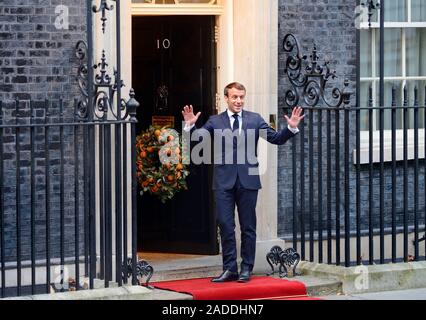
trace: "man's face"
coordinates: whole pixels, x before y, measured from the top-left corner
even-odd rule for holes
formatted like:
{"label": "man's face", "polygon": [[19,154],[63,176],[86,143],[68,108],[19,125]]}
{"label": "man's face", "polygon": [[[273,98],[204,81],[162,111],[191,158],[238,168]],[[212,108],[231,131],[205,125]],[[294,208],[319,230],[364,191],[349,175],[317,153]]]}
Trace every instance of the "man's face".
{"label": "man's face", "polygon": [[228,106],[228,108],[231,112],[236,113],[237,113],[241,112],[244,106],[246,92],[243,90],[239,90],[235,88],[229,89],[228,96],[225,96],[225,100]]}

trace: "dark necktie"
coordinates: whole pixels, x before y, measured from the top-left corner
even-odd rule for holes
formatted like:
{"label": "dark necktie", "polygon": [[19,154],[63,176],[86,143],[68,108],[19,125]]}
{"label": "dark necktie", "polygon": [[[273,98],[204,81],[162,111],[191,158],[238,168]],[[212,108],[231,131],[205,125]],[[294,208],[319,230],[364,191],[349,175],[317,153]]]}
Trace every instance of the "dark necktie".
{"label": "dark necktie", "polygon": [[233,131],[234,133],[237,129],[239,132],[239,123],[238,114],[234,114],[233,116],[235,120],[233,124]]}
{"label": "dark necktie", "polygon": [[232,129],[234,133],[237,132],[237,135],[234,135],[233,138],[233,163],[236,164],[237,164],[237,153],[238,145],[239,127],[239,119],[238,114],[234,114],[233,116],[235,120],[234,119],[233,127]]}

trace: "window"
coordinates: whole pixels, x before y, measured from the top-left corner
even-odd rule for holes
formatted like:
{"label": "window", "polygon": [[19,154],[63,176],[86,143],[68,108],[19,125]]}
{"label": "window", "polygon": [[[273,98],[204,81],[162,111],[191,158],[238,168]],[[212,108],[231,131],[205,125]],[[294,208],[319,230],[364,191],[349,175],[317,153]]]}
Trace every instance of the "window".
{"label": "window", "polygon": [[[408,93],[408,106],[414,106],[414,88],[417,87],[419,104],[421,107],[425,102],[426,70],[426,1],[422,0],[383,0],[385,11],[384,51],[385,52],[384,71],[385,89],[384,93],[385,107],[390,107],[392,102],[392,91],[395,87],[395,96],[397,108],[403,106],[404,95],[403,93],[406,86]],[[372,23],[370,28],[368,21],[361,21],[360,38],[360,107],[365,108],[369,106],[369,92],[372,88],[372,103],[375,108],[379,107],[380,87],[380,10],[376,10],[371,18]],[[361,147],[360,151],[361,164],[369,163],[370,151],[369,139],[371,134],[373,139],[373,162],[380,162],[380,134],[379,111],[375,109],[372,120],[373,126],[372,132],[369,131],[369,111],[361,110]],[[391,110],[384,110],[384,152],[385,162],[392,161],[392,135]],[[403,128],[403,112],[401,108],[397,110],[396,129],[396,161],[404,160]],[[408,159],[414,159],[414,113],[411,107],[409,112],[408,141]],[[425,158],[424,149],[424,137],[426,124],[424,122],[424,108],[419,108],[419,158]],[[354,165],[356,162],[357,150],[354,150]]]}
{"label": "window", "polygon": [[217,4],[217,0],[132,0],[132,3],[147,4],[169,4],[167,5],[174,4],[204,4],[213,5]]}
{"label": "window", "polygon": [[[385,106],[391,106],[392,98],[392,88],[396,89],[397,106],[403,106],[403,87],[407,87],[409,98],[408,104],[413,107],[414,101],[414,88],[417,87],[419,91],[419,104],[423,105],[425,98],[426,74],[426,0],[393,0],[384,2],[385,8],[385,28],[384,41],[385,63]],[[361,80],[360,97],[361,107],[367,107],[369,103],[369,90],[371,86],[373,93],[373,107],[379,107],[379,89],[380,71],[379,67],[380,33],[379,19],[380,11],[378,9],[372,17],[372,25],[370,29],[367,22],[362,22],[360,36],[361,71],[360,69]],[[368,111],[363,111],[361,117],[361,130],[369,130]],[[385,130],[391,130],[391,110],[385,110]],[[403,129],[403,122],[402,111],[398,111],[397,120],[397,129]],[[374,112],[373,131],[379,130],[378,113]],[[424,117],[424,110],[420,109],[420,128],[425,128]],[[411,109],[409,129],[414,129],[413,113]]]}
{"label": "window", "polygon": [[174,15],[222,15],[224,9],[223,4],[224,0],[132,0],[132,15],[167,15],[169,14]]}

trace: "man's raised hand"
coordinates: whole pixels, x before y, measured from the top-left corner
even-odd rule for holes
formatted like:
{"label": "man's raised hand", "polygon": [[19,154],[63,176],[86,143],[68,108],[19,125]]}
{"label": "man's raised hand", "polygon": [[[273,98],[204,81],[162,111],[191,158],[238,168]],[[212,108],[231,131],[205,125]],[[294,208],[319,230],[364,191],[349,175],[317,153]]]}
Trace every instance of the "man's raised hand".
{"label": "man's raised hand", "polygon": [[287,118],[289,117],[286,115],[284,116],[287,121],[288,125],[292,128],[297,128],[301,121],[304,119],[305,115],[301,115],[303,114],[303,110],[300,106],[297,107],[293,109],[291,118]]}
{"label": "man's raised hand", "polygon": [[188,126],[190,126],[195,125],[195,124],[198,120],[201,114],[201,112],[198,112],[197,115],[194,115],[193,106],[191,105],[189,106],[185,106],[183,111],[182,112],[182,113],[184,120]]}

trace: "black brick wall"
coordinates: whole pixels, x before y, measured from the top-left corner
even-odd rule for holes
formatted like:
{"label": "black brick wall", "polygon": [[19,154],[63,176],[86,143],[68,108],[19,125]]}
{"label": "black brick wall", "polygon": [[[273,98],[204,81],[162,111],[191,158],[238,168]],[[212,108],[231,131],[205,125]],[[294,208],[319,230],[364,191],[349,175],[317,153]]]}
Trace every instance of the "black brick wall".
{"label": "black brick wall", "polygon": [[[65,98],[65,100],[72,99],[79,93],[75,80],[76,67],[77,63],[74,52],[74,47],[78,40],[85,39],[86,27],[85,0],[1,0],[0,5],[0,99],[32,99],[36,100]],[[59,5],[66,5],[69,10],[69,30],[55,28],[55,22],[58,17],[54,9]]]}

